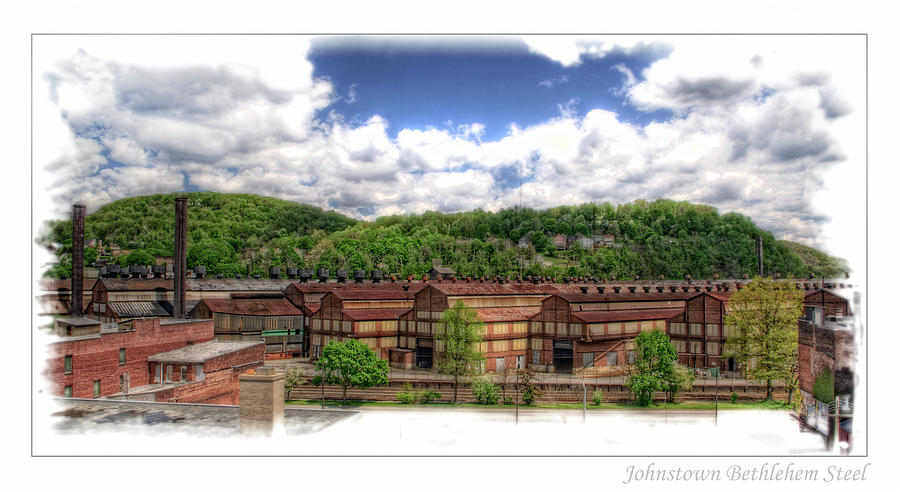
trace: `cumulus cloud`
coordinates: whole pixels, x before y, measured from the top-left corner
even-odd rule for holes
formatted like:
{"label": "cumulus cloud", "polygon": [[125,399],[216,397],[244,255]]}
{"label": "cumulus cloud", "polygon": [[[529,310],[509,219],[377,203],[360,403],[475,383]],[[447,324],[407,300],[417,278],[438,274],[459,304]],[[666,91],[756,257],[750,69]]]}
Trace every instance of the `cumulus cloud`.
{"label": "cumulus cloud", "polygon": [[487,141],[481,122],[448,122],[440,128],[390,130],[390,122],[378,115],[353,125],[336,113],[317,120],[316,113],[340,97],[350,101],[358,97],[352,85],[345,95],[336,94],[329,82],[314,79],[304,40],[266,44],[267,59],[255,60],[262,51],[233,44],[234,54],[207,46],[179,52],[173,42],[143,59],[130,52],[89,43],[83,48],[37,46],[36,53],[44,63],[35,117],[47,125],[48,145],[35,156],[48,176],[48,193],[64,210],[76,199],[94,206],[126,196],[182,190],[187,185],[210,191],[259,193],[332,209],[360,218],[435,210],[450,212],[480,208],[492,210],[519,205],[541,208],[592,201],[626,202],[660,197],[701,202],[749,216],[777,236],[814,244],[826,217],[811,205],[826,168],[847,158],[836,126],[853,117],[859,92],[844,73],[828,71],[829,59],[807,45],[708,43],[708,39],[624,40],[541,37],[525,39],[531,49],[571,67],[584,57],[653,49],[665,55],[637,74],[621,63],[612,67],[623,75],[622,85],[613,91],[639,110],[670,110],[677,116],[640,126],[625,120],[614,108],[577,108],[577,99],[560,103],[557,117],[529,126],[510,125],[504,138]]}

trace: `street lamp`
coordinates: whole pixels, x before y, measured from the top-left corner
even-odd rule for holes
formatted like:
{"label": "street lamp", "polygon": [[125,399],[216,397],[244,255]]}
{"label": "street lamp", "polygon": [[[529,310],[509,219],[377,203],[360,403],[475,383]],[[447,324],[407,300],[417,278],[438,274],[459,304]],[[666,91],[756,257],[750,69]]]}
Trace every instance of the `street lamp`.
{"label": "street lamp", "polygon": [[715,423],[717,426],[718,403],[718,384],[719,370],[717,366],[717,361],[712,363],[716,379],[716,383],[715,406]]}

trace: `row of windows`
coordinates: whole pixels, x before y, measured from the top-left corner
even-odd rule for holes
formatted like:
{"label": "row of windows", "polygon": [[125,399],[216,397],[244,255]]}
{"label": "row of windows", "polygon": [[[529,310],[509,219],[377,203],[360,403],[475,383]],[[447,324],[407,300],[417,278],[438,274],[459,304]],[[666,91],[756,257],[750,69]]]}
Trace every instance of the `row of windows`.
{"label": "row of windows", "polygon": [[[64,374],[73,374],[73,355],[64,355]],[[119,365],[126,365],[126,348],[119,348],[119,354],[118,361]]]}

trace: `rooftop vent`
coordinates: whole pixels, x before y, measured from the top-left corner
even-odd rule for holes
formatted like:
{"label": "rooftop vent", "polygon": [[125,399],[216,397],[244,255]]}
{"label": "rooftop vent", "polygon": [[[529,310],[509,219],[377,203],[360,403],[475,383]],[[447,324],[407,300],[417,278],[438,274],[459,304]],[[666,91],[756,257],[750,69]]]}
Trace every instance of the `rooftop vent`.
{"label": "rooftop vent", "polygon": [[712,286],[706,286],[706,290],[707,292],[711,292],[712,290]]}
{"label": "rooftop vent", "polygon": [[629,286],[628,289],[630,293],[635,293],[636,289],[636,287],[634,286]]}
{"label": "rooftop vent", "polygon": [[261,275],[259,274],[254,274],[253,273],[252,278],[256,279],[260,279],[261,277]]}
{"label": "rooftop vent", "polygon": [[165,276],[166,269],[166,265],[154,265],[152,266],[151,267],[151,271],[152,275],[156,278],[161,278]]}
{"label": "rooftop vent", "polygon": [[206,274],[206,270],[205,266],[201,265],[197,265],[193,270],[194,274],[195,274],[196,278],[201,278]]}
{"label": "rooftop vent", "polygon": [[278,279],[280,276],[280,268],[278,267],[270,267],[269,270],[269,275],[271,279]]}
{"label": "rooftop vent", "polygon": [[571,278],[567,277],[566,276],[563,280],[564,284],[570,284],[571,282]]}
{"label": "rooftop vent", "polygon": [[409,284],[404,284],[403,283],[402,288],[404,291],[408,291],[409,289]]}
{"label": "rooftop vent", "polygon": [[657,292],[662,293],[664,291],[664,287],[662,286],[656,286]]}
{"label": "rooftop vent", "polygon": [[380,283],[383,278],[383,274],[381,270],[373,270],[371,273],[371,278],[373,283]]}
{"label": "rooftop vent", "polygon": [[366,276],[366,272],[363,270],[355,270],[353,275],[355,283],[362,283]]}
{"label": "rooftop vent", "polygon": [[651,289],[650,290],[650,286],[643,286],[642,288],[644,293],[649,293]]}
{"label": "rooftop vent", "polygon": [[621,289],[622,288],[618,286],[614,286],[616,287],[613,287],[615,293],[620,293]]}
{"label": "rooftop vent", "polygon": [[223,275],[221,274],[216,274],[216,278],[219,279],[223,278]]}
{"label": "rooftop vent", "polygon": [[598,293],[603,294],[605,291],[605,287],[603,286],[598,286],[597,289]]}
{"label": "rooftop vent", "polygon": [[670,286],[669,288],[671,293],[677,292],[677,286]]}
{"label": "rooftop vent", "polygon": [[340,283],[345,283],[348,277],[348,271],[345,269],[339,269],[341,270],[337,270],[336,275],[337,281]]}
{"label": "rooftop vent", "polygon": [[301,283],[305,283],[311,279],[312,277],[312,269],[308,268],[304,268],[299,271],[299,276]]}
{"label": "rooftop vent", "polygon": [[684,292],[689,292],[690,290],[691,289],[687,286],[682,286],[683,293]]}
{"label": "rooftop vent", "polygon": [[235,277],[237,279],[242,279],[243,277],[244,276],[240,274],[236,274]]}
{"label": "rooftop vent", "polygon": [[586,286],[582,286],[581,289],[581,293],[584,294],[588,294],[588,287]]}
{"label": "rooftop vent", "polygon": [[701,292],[701,286],[694,286],[694,291],[697,292]]}
{"label": "rooftop vent", "polygon": [[325,283],[329,277],[330,275],[330,271],[326,268],[321,268],[318,270],[318,274],[319,282],[321,283]]}
{"label": "rooftop vent", "polygon": [[296,268],[288,268],[287,271],[287,275],[289,279],[293,279],[297,277],[298,275],[298,269]]}
{"label": "rooftop vent", "polygon": [[690,274],[686,274],[685,276],[685,280],[686,280],[688,284],[690,284],[692,280],[692,278]]}

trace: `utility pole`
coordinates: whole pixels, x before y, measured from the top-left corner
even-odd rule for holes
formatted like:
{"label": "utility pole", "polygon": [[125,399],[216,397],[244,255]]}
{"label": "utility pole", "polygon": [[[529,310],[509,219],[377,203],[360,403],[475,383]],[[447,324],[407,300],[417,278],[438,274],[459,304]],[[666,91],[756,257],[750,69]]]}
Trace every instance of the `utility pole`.
{"label": "utility pole", "polygon": [[518,356],[516,359],[516,387],[515,410],[515,421],[518,425],[518,411],[519,393],[520,375],[520,371],[518,361]]}
{"label": "utility pole", "polygon": [[587,422],[586,421],[586,387],[585,382],[584,369],[582,369],[582,375],[583,397],[583,423]]}
{"label": "utility pole", "polygon": [[715,406],[715,424],[717,427],[718,404],[718,386],[719,372],[719,368],[717,367],[717,363],[713,362],[713,368],[715,372],[716,379],[716,383]]}
{"label": "utility pole", "polygon": [[325,381],[326,377],[325,374],[326,374],[324,366],[323,365],[322,374],[322,378],[321,383],[322,393],[321,391],[322,399],[321,408],[324,412],[325,408]]}

